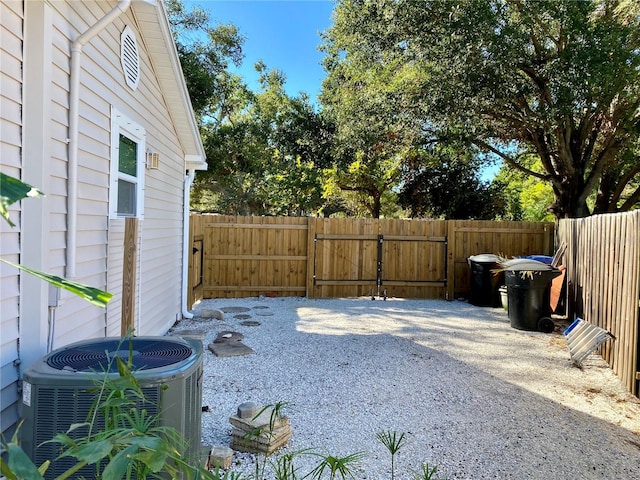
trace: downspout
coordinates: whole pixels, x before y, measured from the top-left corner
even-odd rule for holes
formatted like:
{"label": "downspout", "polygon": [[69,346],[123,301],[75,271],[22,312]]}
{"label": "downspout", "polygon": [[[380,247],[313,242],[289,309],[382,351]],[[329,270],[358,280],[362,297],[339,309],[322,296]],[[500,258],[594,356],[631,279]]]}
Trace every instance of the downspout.
{"label": "downspout", "polygon": [[79,120],[79,99],[82,47],[86,44],[109,24],[128,9],[132,0],[120,0],[118,4],[103,17],[73,41],[71,49],[70,83],[69,92],[70,97],[69,112],[69,149],[67,191],[67,236],[66,259],[66,277],[72,279],[76,277],[76,248],[77,226],[77,187]]}
{"label": "downspout", "polygon": [[195,169],[191,168],[188,172],[185,178],[184,184],[183,227],[183,245],[182,278],[182,317],[185,319],[191,319],[194,315],[187,309],[188,285],[188,278],[189,254],[190,246],[189,242],[190,232],[189,226],[190,216],[190,191],[195,175]]}

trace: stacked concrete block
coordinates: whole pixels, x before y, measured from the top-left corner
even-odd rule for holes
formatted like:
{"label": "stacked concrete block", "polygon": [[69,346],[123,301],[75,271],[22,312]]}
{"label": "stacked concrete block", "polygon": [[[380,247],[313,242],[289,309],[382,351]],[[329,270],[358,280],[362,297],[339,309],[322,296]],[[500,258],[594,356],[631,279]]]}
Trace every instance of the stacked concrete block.
{"label": "stacked concrete block", "polygon": [[211,470],[221,469],[226,470],[230,469],[232,465],[233,454],[233,450],[227,447],[221,446],[214,446],[209,453],[207,467]]}
{"label": "stacked concrete block", "polygon": [[237,451],[263,454],[268,455],[285,445],[291,437],[291,426],[288,418],[276,414],[273,407],[262,408],[251,402],[246,402],[239,406],[237,414],[230,417],[230,422],[233,427],[232,432],[231,448]]}

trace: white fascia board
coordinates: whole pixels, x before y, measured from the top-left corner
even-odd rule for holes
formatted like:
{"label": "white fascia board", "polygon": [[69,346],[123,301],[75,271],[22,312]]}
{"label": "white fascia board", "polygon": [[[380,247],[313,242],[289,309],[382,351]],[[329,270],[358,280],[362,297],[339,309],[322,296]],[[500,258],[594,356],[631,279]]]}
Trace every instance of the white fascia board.
{"label": "white fascia board", "polygon": [[206,157],[198,126],[193,109],[169,23],[168,17],[163,2],[158,0],[134,0],[133,8],[148,10],[150,5],[155,13],[156,22],[140,22],[141,32],[145,36],[145,28],[156,32],[156,36],[150,32],[148,45],[154,42],[159,46],[157,41],[151,40],[159,34],[163,41],[161,54],[157,49],[150,48],[152,62],[159,65],[168,63],[173,73],[172,78],[159,78],[165,99],[178,98],[179,107],[169,105],[170,111],[181,145],[185,152],[185,161],[189,162],[188,158],[199,158],[195,163],[200,167],[193,166],[190,168],[206,169]]}

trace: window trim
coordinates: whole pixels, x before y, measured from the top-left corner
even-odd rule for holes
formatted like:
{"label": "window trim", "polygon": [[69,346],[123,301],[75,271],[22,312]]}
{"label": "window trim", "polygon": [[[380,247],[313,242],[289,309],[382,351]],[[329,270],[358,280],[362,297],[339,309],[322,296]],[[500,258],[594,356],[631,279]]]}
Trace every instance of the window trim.
{"label": "window trim", "polygon": [[[120,219],[130,217],[143,219],[144,213],[144,186],[146,139],[146,133],[144,128],[129,118],[112,106],[111,109],[111,138],[109,206],[109,216],[113,219]],[[119,160],[120,138],[121,134],[137,144],[136,159],[136,175],[135,179],[129,175],[119,172]],[[117,210],[118,206],[118,180],[121,179],[136,185],[136,206],[134,215],[119,214]]]}

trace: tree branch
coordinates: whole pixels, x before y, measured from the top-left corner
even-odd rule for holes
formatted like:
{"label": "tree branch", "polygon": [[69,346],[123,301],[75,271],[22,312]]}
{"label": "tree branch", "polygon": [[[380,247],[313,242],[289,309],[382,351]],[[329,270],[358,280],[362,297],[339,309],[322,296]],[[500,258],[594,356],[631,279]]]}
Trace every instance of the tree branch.
{"label": "tree branch", "polygon": [[496,148],[484,141],[479,139],[475,139],[471,142],[481,148],[488,150],[493,153],[497,155],[504,160],[507,164],[513,168],[526,174],[540,179],[546,181],[551,179],[550,175],[547,175],[536,172],[520,165],[515,159]]}
{"label": "tree branch", "polygon": [[[612,204],[617,205],[618,202],[624,190],[627,185],[640,171],[640,165],[637,165],[632,169],[622,178],[620,180],[615,191],[612,196],[611,201]],[[638,192],[638,190],[635,191]]]}
{"label": "tree branch", "polygon": [[635,204],[639,202],[640,200],[640,185],[633,193],[623,204],[619,209],[618,211],[622,211],[623,212],[631,210]]}

